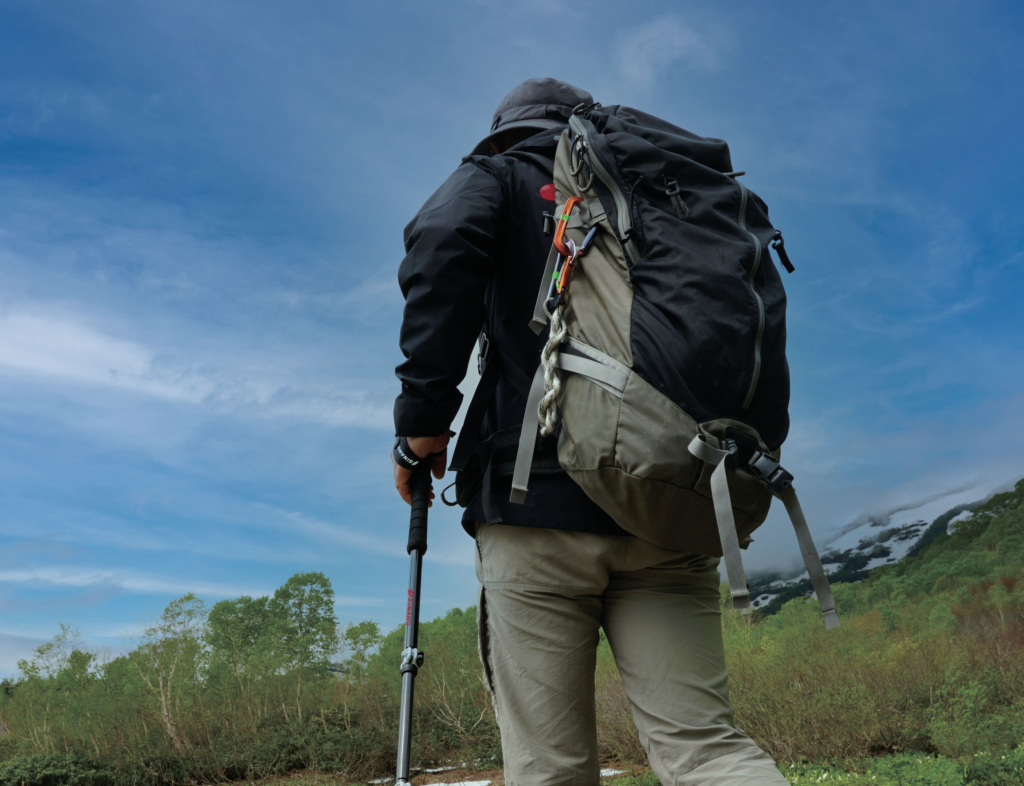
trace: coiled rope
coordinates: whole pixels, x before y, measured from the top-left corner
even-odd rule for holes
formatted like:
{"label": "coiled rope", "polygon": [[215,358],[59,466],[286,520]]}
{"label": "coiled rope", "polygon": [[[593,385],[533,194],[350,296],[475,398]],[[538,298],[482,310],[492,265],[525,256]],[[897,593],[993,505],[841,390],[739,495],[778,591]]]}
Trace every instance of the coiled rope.
{"label": "coiled rope", "polygon": [[538,416],[540,424],[540,434],[546,437],[554,431],[558,419],[557,398],[561,389],[561,381],[557,373],[558,351],[561,343],[567,335],[567,328],[564,317],[568,292],[564,292],[553,312],[548,310],[550,321],[549,338],[541,353],[541,364],[543,368],[545,393],[538,406]]}

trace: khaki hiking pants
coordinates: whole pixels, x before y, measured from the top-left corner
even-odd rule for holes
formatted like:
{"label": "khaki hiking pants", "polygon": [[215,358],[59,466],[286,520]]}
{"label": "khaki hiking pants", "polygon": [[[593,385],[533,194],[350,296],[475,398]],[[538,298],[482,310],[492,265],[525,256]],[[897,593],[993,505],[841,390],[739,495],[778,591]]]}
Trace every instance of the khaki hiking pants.
{"label": "khaki hiking pants", "polygon": [[665,786],[785,786],[787,782],[768,755],[736,727],[729,698],[721,629],[718,559],[666,550],[638,538],[478,523],[476,570],[481,583],[478,611],[480,653],[500,728],[507,786],[597,786],[599,775],[594,684],[599,628],[605,629],[651,766]]}

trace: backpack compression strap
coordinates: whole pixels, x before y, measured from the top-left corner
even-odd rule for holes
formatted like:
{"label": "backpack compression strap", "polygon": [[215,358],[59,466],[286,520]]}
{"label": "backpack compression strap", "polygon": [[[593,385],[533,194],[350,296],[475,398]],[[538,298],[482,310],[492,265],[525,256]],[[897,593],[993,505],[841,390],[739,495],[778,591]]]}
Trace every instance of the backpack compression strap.
{"label": "backpack compression strap", "polygon": [[[725,458],[732,455],[730,451],[715,449],[705,441],[701,435],[690,442],[689,451],[696,457],[716,467],[711,477],[712,496],[734,608],[749,609],[749,595],[738,542],[727,479]],[[802,556],[822,612],[826,628],[831,629],[840,624],[830,586],[794,488],[790,485],[780,490],[769,485],[772,493],[783,501],[795,530]]]}
{"label": "backpack compression strap", "polygon": [[[596,349],[570,337],[562,343],[556,361],[557,368],[586,377],[613,395],[622,398],[630,373],[628,367]],[[524,504],[528,488],[529,478],[539,427],[538,408],[545,392],[544,381],[544,368],[541,364],[534,376],[527,402],[513,477],[510,503]]]}
{"label": "backpack compression strap", "polygon": [[710,479],[712,497],[723,553],[733,607],[749,613],[750,605],[749,592],[739,547],[737,532],[733,514],[727,476],[725,459],[731,454],[727,451],[716,449],[703,440],[701,436],[696,436],[688,446],[689,452],[701,460],[715,467]]}

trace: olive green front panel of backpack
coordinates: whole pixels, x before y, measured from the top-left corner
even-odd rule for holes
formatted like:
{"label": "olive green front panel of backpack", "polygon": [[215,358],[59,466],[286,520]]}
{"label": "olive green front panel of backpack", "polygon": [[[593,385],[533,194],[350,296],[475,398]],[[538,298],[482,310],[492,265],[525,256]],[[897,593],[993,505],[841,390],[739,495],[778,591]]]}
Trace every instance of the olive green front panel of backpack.
{"label": "olive green front panel of backpack", "polygon": [[[560,401],[563,427],[558,446],[559,463],[586,493],[628,532],[665,548],[716,556],[723,555],[708,479],[712,468],[695,458],[685,448],[698,432],[698,425],[687,413],[637,375],[631,373],[621,400],[584,377],[566,374]],[[746,476],[729,473],[738,536],[741,542],[764,521],[771,498],[760,495],[764,485]],[[760,487],[752,490],[748,480]]]}
{"label": "olive green front panel of backpack", "polygon": [[615,456],[615,443],[621,402],[619,398],[582,376],[562,373],[562,392],[558,400],[562,427],[558,445],[559,464],[566,470],[586,470],[613,465]]}
{"label": "olive green front panel of backpack", "polygon": [[689,490],[665,482],[631,476],[616,467],[603,467],[589,471],[568,471],[571,478],[627,532],[664,548],[711,556],[723,556],[711,502]]}
{"label": "olive green front panel of backpack", "polygon": [[[632,476],[615,467],[603,467],[589,471],[567,471],[574,481],[627,532],[662,547],[679,551],[721,557],[723,553],[712,501],[691,489],[684,489],[666,482]],[[737,532],[741,543],[763,523],[743,512],[734,510]]]}
{"label": "olive green front panel of backpack", "polygon": [[702,463],[684,448],[698,433],[698,425],[685,411],[636,374],[631,373],[624,389],[616,439],[615,465],[629,475],[661,481],[686,489],[693,488],[700,474]]}
{"label": "olive green front panel of backpack", "polygon": [[[569,335],[604,352],[625,365],[631,366],[630,330],[633,291],[623,250],[608,220],[604,219],[598,223],[599,230],[586,254],[578,261],[569,285],[568,306],[565,317]],[[554,183],[556,190],[556,209],[561,210],[569,196],[580,196],[596,205],[600,202],[595,190],[581,191],[569,170],[569,147],[565,131],[557,149],[554,167]],[[566,231],[566,237],[581,245],[587,228],[573,228]]]}
{"label": "olive green front panel of backpack", "polygon": [[[581,384],[563,394],[562,436],[558,443],[558,462],[596,503],[627,531],[668,549],[722,556],[714,508],[709,501],[691,490],[699,477],[702,464],[684,448],[697,433],[697,424],[676,403],[660,393],[635,374],[631,373],[613,423],[601,411],[564,410],[573,405],[572,396],[587,388],[602,389],[587,379],[577,378]],[[596,431],[601,431],[602,450],[599,462],[579,462]],[[609,430],[612,435],[612,456],[607,454]]]}

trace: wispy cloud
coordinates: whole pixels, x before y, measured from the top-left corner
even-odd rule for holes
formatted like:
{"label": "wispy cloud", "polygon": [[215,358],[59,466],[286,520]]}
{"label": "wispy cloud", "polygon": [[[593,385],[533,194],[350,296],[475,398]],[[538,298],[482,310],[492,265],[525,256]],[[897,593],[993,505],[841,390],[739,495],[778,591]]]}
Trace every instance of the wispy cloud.
{"label": "wispy cloud", "polygon": [[29,659],[36,648],[45,643],[46,639],[30,636],[0,631],[0,675],[6,676],[14,674],[17,670],[17,661],[24,659]]}
{"label": "wispy cloud", "polygon": [[379,598],[363,597],[342,595],[335,597],[334,605],[342,607],[352,607],[379,606],[384,605],[387,601]]}
{"label": "wispy cloud", "polygon": [[170,402],[190,404],[243,415],[291,418],[328,425],[386,429],[391,426],[391,406],[372,399],[358,384],[348,383],[349,390],[294,378],[281,378],[280,373],[267,368],[264,375],[233,367],[230,359],[208,360],[201,366],[181,366],[139,342],[107,334],[82,319],[47,312],[46,307],[23,305],[0,313],[0,374],[23,377],[52,384],[116,389]]}
{"label": "wispy cloud", "polygon": [[674,14],[668,14],[623,32],[616,46],[620,73],[628,88],[633,91],[647,91],[653,88],[657,80],[675,63],[696,71],[708,71],[716,68],[719,60],[720,45],[708,31],[699,32]]}
{"label": "wispy cloud", "polygon": [[58,587],[111,587],[142,594],[177,595],[193,592],[200,595],[221,598],[269,594],[266,589],[179,578],[169,578],[149,573],[142,573],[117,569],[54,565],[45,567],[0,570],[0,582],[27,585]]}
{"label": "wispy cloud", "polygon": [[257,506],[261,511],[271,514],[253,522],[263,526],[267,526],[308,537],[311,541],[327,545],[346,547],[396,557],[402,557],[406,555],[404,544],[393,538],[387,538],[372,534],[364,530],[337,522],[324,521],[301,512],[281,510],[268,506]]}

